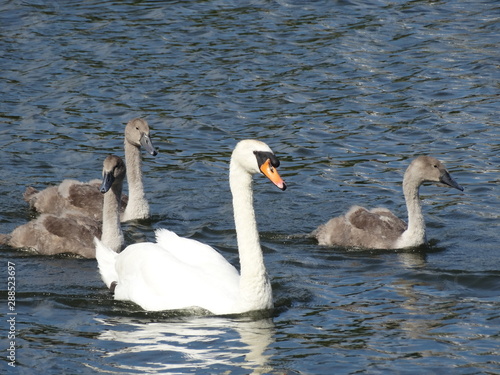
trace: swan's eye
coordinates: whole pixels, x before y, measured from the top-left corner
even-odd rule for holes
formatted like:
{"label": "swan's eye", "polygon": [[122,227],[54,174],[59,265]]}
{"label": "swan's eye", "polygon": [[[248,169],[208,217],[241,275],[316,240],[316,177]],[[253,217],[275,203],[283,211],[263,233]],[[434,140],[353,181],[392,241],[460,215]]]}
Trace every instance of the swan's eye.
{"label": "swan's eye", "polygon": [[434,168],[438,168],[438,166],[436,165],[434,165]]}

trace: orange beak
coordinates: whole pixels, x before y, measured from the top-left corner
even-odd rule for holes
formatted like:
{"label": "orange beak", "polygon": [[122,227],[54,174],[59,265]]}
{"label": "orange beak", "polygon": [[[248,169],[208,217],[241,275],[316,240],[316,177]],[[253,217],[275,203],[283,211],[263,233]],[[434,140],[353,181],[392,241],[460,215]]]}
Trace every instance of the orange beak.
{"label": "orange beak", "polygon": [[279,174],[276,168],[271,165],[271,163],[270,159],[268,159],[261,165],[260,169],[263,174],[267,177],[280,189],[284,191],[287,187],[285,183]]}

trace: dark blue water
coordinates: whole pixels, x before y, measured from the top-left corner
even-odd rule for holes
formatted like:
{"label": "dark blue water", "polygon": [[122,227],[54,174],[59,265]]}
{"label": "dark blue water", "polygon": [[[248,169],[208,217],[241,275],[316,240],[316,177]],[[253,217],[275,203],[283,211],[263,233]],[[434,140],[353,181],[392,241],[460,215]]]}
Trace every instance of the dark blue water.
{"label": "dark blue water", "polygon": [[[181,312],[147,313],[132,304],[113,301],[99,278],[96,262],[68,256],[45,257],[3,246],[0,254],[3,286],[8,285],[8,263],[14,264],[16,285],[15,326],[10,325],[8,288],[0,290],[2,373],[91,374],[95,373],[304,374],[443,374],[500,374],[500,235],[499,216],[500,128],[498,124],[500,7],[496,1],[270,1],[84,2],[4,1],[0,6],[0,162],[3,168],[0,183],[0,232],[7,233],[34,217],[21,197],[26,186],[45,187],[70,177],[85,181],[99,177],[103,158],[109,153],[123,154],[123,125],[134,116],[146,117],[152,129],[152,138],[160,152],[156,158],[144,155],[144,180],[153,218],[124,225],[127,243],[153,239],[155,228],[165,227],[216,247],[235,265],[238,261],[228,181],[229,154],[238,140],[255,137],[268,143],[282,161],[280,172],[290,188],[281,193],[262,178],[255,178],[255,206],[267,268],[273,283],[276,308],[270,317],[250,315],[230,317],[191,317]],[[426,153],[441,159],[466,192],[428,185],[421,189],[430,245],[412,251],[366,251],[321,247],[301,236],[354,204],[388,207],[404,219],[406,214],[401,188],[402,176],[412,157]],[[15,368],[9,366],[10,333],[15,333]]]}

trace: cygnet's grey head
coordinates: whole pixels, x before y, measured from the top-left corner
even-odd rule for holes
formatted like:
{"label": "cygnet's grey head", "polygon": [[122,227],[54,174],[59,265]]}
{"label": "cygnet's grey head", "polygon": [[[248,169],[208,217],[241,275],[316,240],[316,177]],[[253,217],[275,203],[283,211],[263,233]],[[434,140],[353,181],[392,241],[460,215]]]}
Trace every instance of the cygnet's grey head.
{"label": "cygnet's grey head", "polygon": [[110,155],[106,157],[103,163],[103,167],[102,174],[103,178],[102,183],[100,189],[101,193],[106,193],[111,188],[113,184],[118,183],[123,183],[124,178],[126,174],[126,169],[125,164],[121,158],[115,155]]}
{"label": "cygnet's grey head", "polygon": [[419,183],[428,182],[434,182],[441,183],[459,190],[463,192],[464,188],[453,179],[442,162],[435,158],[430,156],[422,155],[412,161],[405,174],[405,178],[416,179]]}
{"label": "cygnet's grey head", "polygon": [[150,129],[148,124],[146,120],[139,118],[135,118],[127,123],[125,130],[125,138],[127,142],[137,147],[142,147],[149,153],[154,156],[156,156],[157,152],[152,143],[150,136]]}

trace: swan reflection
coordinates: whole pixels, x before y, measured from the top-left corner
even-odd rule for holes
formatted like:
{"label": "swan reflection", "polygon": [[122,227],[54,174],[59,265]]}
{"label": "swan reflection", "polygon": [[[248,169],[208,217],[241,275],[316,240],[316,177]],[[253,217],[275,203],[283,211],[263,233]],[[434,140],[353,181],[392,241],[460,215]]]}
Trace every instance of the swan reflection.
{"label": "swan reflection", "polygon": [[427,258],[425,253],[421,252],[398,252],[398,259],[402,266],[408,269],[413,269],[422,268],[427,265]]}
{"label": "swan reflection", "polygon": [[[105,343],[106,350],[102,357],[107,365],[115,369],[139,371],[149,373],[161,373],[165,371],[173,371],[184,372],[195,369],[205,369],[221,373],[227,370],[224,366],[233,366],[240,363],[243,368],[254,374],[270,373],[271,368],[267,364],[269,357],[265,352],[274,341],[274,325],[271,319],[251,320],[239,320],[217,317],[205,317],[201,318],[182,319],[165,322],[155,321],[146,322],[133,318],[95,318],[105,328],[97,339],[109,342]],[[98,371],[103,369],[93,369]]]}

